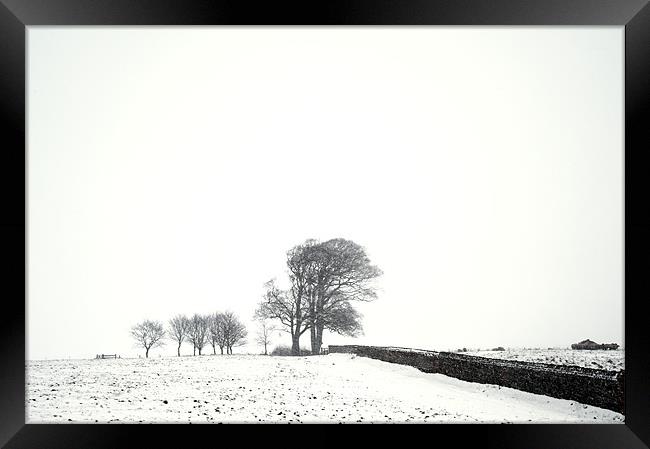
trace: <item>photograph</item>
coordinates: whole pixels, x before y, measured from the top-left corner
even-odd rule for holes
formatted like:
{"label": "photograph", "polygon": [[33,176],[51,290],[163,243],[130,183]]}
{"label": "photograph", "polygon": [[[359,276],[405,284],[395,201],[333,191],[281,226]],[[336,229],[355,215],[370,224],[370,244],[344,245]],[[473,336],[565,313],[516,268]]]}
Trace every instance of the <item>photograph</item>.
{"label": "photograph", "polygon": [[650,293],[650,207],[648,100],[650,96],[650,0],[403,0],[276,1],[257,4],[227,0],[0,0],[0,168],[3,305],[0,322],[0,447],[50,449],[184,446],[287,441],[287,424],[294,442],[317,433],[340,443],[339,431],[390,445],[422,440],[489,449],[648,449],[650,445],[650,364],[645,299]]}
{"label": "photograph", "polygon": [[351,28],[225,27],[33,27],[27,32],[27,272],[26,423],[322,423],[623,423],[624,329],[623,240],[624,214],[623,30],[619,27],[414,27]]}

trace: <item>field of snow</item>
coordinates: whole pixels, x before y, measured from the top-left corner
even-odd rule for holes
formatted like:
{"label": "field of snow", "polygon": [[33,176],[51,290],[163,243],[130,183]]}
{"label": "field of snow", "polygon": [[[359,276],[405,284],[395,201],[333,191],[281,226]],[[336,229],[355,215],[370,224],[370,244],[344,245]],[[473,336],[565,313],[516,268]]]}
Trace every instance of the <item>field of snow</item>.
{"label": "field of snow", "polygon": [[601,369],[613,371],[619,371],[624,369],[624,350],[583,350],[561,349],[507,349],[504,351],[477,351],[467,352],[464,354],[498,359],[524,361],[552,364],[561,365],[572,365],[590,368]]}
{"label": "field of snow", "polygon": [[595,407],[497,386],[467,382],[437,374],[426,374],[414,368],[346,354],[310,357],[276,357],[249,355],[151,358],[143,359],[32,361],[27,363],[27,423],[108,422],[181,422],[204,423],[231,422],[451,422],[521,423],[532,422],[559,423],[623,423],[623,415]]}

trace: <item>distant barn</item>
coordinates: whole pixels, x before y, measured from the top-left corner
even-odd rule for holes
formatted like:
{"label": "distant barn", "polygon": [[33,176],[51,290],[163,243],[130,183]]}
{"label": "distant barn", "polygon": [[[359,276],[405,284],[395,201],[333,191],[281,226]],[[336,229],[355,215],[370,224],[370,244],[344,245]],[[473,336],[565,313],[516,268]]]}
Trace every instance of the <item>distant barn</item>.
{"label": "distant barn", "polygon": [[599,344],[588,339],[571,345],[571,348],[575,350],[614,350],[618,349],[619,345],[615,343],[605,344]]}

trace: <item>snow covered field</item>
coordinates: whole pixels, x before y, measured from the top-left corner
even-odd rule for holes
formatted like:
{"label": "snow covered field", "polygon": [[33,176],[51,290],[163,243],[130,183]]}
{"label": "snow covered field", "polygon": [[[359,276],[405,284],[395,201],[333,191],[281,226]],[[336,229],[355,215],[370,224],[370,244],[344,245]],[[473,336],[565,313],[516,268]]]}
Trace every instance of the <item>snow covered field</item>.
{"label": "snow covered field", "polygon": [[499,359],[525,361],[551,364],[562,365],[574,365],[589,368],[601,369],[613,371],[624,370],[624,350],[583,350],[561,349],[508,349],[504,351],[476,351],[464,353],[470,355]]}
{"label": "snow covered field", "polygon": [[345,354],[331,354],[317,357],[276,357],[248,355],[187,357],[170,357],[142,359],[32,361],[27,363],[27,423],[106,422],[188,422],[195,423],[236,422],[470,422],[623,423],[623,415],[608,410],[502,387],[467,382],[437,374],[426,374],[414,368]]}

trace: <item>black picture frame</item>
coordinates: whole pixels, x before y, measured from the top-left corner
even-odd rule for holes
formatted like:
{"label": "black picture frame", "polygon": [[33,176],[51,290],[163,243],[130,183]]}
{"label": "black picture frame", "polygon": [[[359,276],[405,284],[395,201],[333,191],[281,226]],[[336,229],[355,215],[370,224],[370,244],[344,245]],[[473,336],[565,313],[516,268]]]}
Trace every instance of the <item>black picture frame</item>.
{"label": "black picture frame", "polygon": [[[415,432],[426,441],[440,441],[449,436],[455,445],[478,444],[482,447],[570,448],[647,448],[650,444],[650,342],[644,306],[650,292],[650,202],[647,198],[649,149],[648,102],[650,95],[650,7],[647,0],[369,0],[278,1],[253,3],[241,0],[0,0],[0,98],[2,137],[0,188],[3,214],[0,225],[3,251],[3,307],[0,313],[0,444],[7,448],[84,447],[131,447],[137,439],[147,440],[149,446],[167,446],[193,437],[214,438],[214,426],[64,425],[25,425],[25,330],[26,272],[25,267],[26,181],[25,78],[26,27],[33,25],[452,25],[612,25],[625,27],[625,365],[625,425],[581,425],[563,424],[541,425],[446,425],[405,427],[392,425],[373,426],[372,435],[396,440]],[[277,431],[278,426],[266,426],[264,430],[265,438],[286,437],[286,430]],[[236,431],[243,442],[257,433]],[[219,441],[232,431],[221,425]],[[336,432],[317,432],[325,440]]]}

